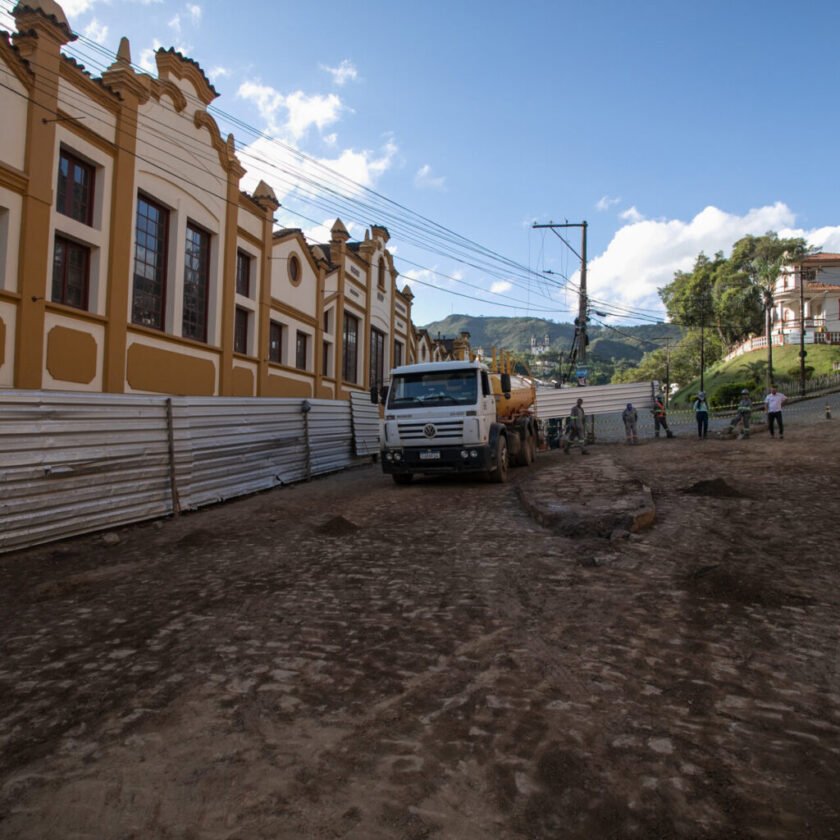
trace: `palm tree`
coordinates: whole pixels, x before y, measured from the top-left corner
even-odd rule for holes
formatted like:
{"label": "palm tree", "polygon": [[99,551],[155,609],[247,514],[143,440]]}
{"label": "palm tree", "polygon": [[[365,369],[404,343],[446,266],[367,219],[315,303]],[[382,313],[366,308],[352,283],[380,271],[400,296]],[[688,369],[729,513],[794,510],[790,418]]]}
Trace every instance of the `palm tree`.
{"label": "palm tree", "polygon": [[767,362],[762,360],[756,360],[740,365],[739,370],[743,371],[748,375],[755,386],[758,386],[765,377],[767,370]]}

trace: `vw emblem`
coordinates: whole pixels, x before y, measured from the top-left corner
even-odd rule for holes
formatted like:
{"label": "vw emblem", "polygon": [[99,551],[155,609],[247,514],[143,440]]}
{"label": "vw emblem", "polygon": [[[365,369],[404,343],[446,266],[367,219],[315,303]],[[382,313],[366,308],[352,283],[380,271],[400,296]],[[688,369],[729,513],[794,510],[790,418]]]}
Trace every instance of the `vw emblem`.
{"label": "vw emblem", "polygon": [[433,438],[436,434],[436,429],[434,425],[429,423],[424,426],[423,431],[424,435],[428,438]]}

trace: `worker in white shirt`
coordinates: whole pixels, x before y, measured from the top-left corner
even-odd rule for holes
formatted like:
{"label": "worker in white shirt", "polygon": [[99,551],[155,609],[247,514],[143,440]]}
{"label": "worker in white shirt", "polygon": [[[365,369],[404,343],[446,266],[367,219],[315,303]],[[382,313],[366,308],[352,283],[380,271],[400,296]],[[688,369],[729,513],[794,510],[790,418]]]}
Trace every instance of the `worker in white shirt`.
{"label": "worker in white shirt", "polygon": [[782,408],[787,400],[786,396],[779,392],[775,384],[771,385],[770,393],[766,395],[764,401],[767,414],[769,432],[771,437],[775,437],[775,426],[778,422],[779,438],[783,440],[783,429]]}

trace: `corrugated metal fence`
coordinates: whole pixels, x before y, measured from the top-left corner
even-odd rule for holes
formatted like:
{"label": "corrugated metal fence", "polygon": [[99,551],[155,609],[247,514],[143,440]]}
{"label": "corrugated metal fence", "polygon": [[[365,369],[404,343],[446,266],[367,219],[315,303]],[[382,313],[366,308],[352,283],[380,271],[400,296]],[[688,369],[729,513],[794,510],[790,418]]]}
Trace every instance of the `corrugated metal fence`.
{"label": "corrugated metal fence", "polygon": [[231,398],[198,398],[18,391],[0,393],[0,552],[165,515],[345,468],[376,452],[378,410],[365,394],[351,402],[326,400]]}
{"label": "corrugated metal fence", "polygon": [[640,413],[653,406],[653,398],[656,388],[656,382],[643,382],[613,385],[577,387],[559,389],[541,388],[537,389],[536,412],[541,419],[566,418],[578,398],[583,398],[584,408],[588,416],[603,415],[622,411],[627,403],[632,403]]}

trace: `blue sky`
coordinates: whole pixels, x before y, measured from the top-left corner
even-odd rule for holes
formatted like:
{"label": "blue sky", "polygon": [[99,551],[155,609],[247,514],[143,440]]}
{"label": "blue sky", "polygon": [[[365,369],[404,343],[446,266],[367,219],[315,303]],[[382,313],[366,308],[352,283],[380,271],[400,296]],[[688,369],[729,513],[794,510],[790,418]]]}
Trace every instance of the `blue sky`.
{"label": "blue sky", "polygon": [[[827,251],[840,251],[837,167],[840,5],[827,2],[665,2],[513,3],[429,0],[421,4],[370,2],[148,2],[124,0],[68,0],[62,5],[79,39],[69,51],[97,75],[108,61],[96,44],[114,53],[123,34],[130,38],[133,62],[152,69],[152,49],[172,46],[199,63],[221,95],[215,104],[222,129],[234,131],[250,189],[262,178],[272,185],[284,205],[278,220],[323,242],[337,214],[357,237],[373,222],[387,225],[401,280],[414,288],[417,325],[456,313],[479,315],[534,315],[567,322],[576,312],[577,257],[550,231],[532,229],[533,222],[588,221],[589,288],[598,309],[621,313],[615,320],[637,324],[662,314],[657,291],[701,252],[725,251],[746,233],[800,235]],[[0,26],[10,30],[10,0],[0,0]],[[245,126],[269,133],[278,142],[257,139]],[[567,235],[579,251],[579,231]]]}

